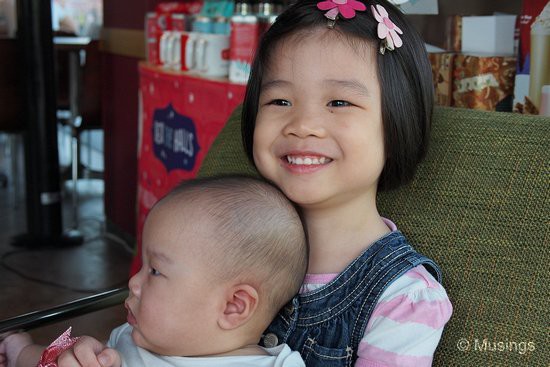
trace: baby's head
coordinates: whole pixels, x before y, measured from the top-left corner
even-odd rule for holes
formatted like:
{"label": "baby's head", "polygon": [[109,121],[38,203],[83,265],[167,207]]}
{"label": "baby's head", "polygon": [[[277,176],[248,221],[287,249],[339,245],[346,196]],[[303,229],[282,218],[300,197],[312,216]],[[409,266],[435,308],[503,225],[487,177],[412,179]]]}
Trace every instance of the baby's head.
{"label": "baby's head", "polygon": [[163,199],[176,210],[182,209],[191,214],[188,208],[192,210],[196,221],[201,221],[204,225],[205,233],[210,241],[202,250],[211,266],[207,275],[215,279],[235,279],[240,281],[253,283],[268,301],[264,306],[273,315],[298,292],[306,273],[308,254],[304,228],[296,208],[277,187],[262,180],[245,176],[221,176],[184,182]]}
{"label": "baby's head", "polygon": [[[253,64],[243,107],[243,138],[245,149],[250,160],[256,164],[253,146],[256,121],[261,105],[261,96],[265,88],[266,74],[270,76],[277,67],[274,63],[279,62],[277,56],[282,54],[285,48],[299,50],[306,42],[316,42],[327,57],[336,51],[333,43],[345,44],[364,59],[363,67],[376,76],[380,97],[379,109],[383,128],[383,146],[384,162],[378,185],[379,189],[389,189],[397,187],[412,179],[417,165],[426,153],[433,106],[433,86],[431,69],[423,41],[417,32],[400,11],[385,0],[363,1],[367,10],[355,12],[355,17],[346,20],[340,15],[334,23],[333,29],[328,27],[329,21],[325,16],[326,11],[317,9],[318,0],[300,0],[283,12],[262,38]],[[386,49],[383,55],[380,51],[381,41],[377,32],[379,25],[370,6],[382,5],[387,11],[389,19],[402,30],[402,46],[392,51]],[[345,57],[341,57],[333,65],[333,70],[343,70],[350,67]],[[309,59],[308,64],[313,68],[320,60],[322,56]],[[329,80],[334,75],[325,75]]]}
{"label": "baby's head", "polygon": [[298,292],[307,268],[307,247],[304,229],[298,213],[294,207],[278,189],[269,184],[254,178],[231,176],[185,181],[154,206],[146,221],[143,234],[143,268],[129,281],[130,295],[126,303],[129,313],[129,321],[134,327],[132,336],[137,345],[160,354],[185,356],[214,355],[256,343],[279,309]]}

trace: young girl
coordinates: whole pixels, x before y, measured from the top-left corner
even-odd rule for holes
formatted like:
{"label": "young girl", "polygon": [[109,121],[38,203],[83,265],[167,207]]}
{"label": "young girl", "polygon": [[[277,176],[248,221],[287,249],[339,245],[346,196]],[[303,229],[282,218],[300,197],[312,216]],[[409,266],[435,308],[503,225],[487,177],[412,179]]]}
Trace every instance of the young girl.
{"label": "young girl", "polygon": [[451,316],[452,308],[446,293],[440,284],[440,271],[434,262],[416,252],[392,222],[380,216],[376,202],[377,191],[395,188],[410,181],[427,148],[433,99],[431,71],[423,41],[401,13],[385,0],[360,2],[355,0],[300,0],[282,14],[263,37],[254,62],[243,108],[243,138],[246,152],[260,173],[279,187],[293,201],[299,205],[307,225],[310,244],[310,258],[307,277],[299,295],[279,313],[264,335],[263,342],[266,347],[286,343],[302,354],[307,366],[430,366],[444,326]]}

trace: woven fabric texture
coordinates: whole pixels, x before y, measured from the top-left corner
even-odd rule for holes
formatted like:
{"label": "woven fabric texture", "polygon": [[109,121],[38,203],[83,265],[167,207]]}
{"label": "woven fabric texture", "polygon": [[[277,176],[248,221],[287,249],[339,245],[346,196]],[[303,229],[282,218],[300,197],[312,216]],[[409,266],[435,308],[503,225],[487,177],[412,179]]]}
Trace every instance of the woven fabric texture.
{"label": "woven fabric texture", "polygon": [[234,174],[244,174],[258,176],[257,172],[247,158],[242,144],[241,131],[241,120],[242,106],[238,106],[233,112],[221,132],[219,133],[203,161],[197,175],[199,177],[208,177],[213,175]]}
{"label": "woven fabric texture", "polygon": [[[434,360],[434,366],[548,366],[550,359],[550,306],[550,119],[516,114],[477,111],[453,108],[436,108],[429,151],[412,182],[399,190],[380,193],[378,200],[381,214],[393,220],[420,252],[434,259],[443,269],[443,283],[454,306],[453,316],[446,328]],[[240,109],[237,109],[214,143],[201,168],[199,176],[227,173],[256,174],[243,153],[240,131]]]}

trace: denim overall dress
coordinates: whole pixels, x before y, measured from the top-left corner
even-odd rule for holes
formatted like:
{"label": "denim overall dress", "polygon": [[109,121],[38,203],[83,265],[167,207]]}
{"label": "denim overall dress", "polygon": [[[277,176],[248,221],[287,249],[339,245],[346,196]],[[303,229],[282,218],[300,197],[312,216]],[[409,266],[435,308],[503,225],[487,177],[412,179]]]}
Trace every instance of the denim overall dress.
{"label": "denim overall dress", "polygon": [[266,331],[262,340],[265,347],[271,347],[285,342],[294,350],[299,351],[308,367],[317,366],[329,367],[336,366],[352,366],[357,358],[357,348],[362,338],[371,314],[384,290],[396,279],[411,269],[422,264],[441,283],[441,273],[437,265],[431,260],[416,252],[400,231],[393,231],[377,241],[367,249],[330,283],[314,291],[296,296],[282,309]]}

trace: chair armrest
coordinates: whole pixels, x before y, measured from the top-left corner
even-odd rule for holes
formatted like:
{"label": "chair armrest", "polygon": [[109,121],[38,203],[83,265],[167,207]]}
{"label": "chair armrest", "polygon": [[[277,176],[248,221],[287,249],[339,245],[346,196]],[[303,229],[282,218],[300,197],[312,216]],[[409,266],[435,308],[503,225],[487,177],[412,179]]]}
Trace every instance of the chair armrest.
{"label": "chair armrest", "polygon": [[36,311],[0,321],[0,334],[7,331],[18,330],[27,330],[50,324],[75,317],[85,314],[114,306],[123,303],[128,295],[128,287],[123,287],[104,292],[94,295],[59,305],[52,308]]}

